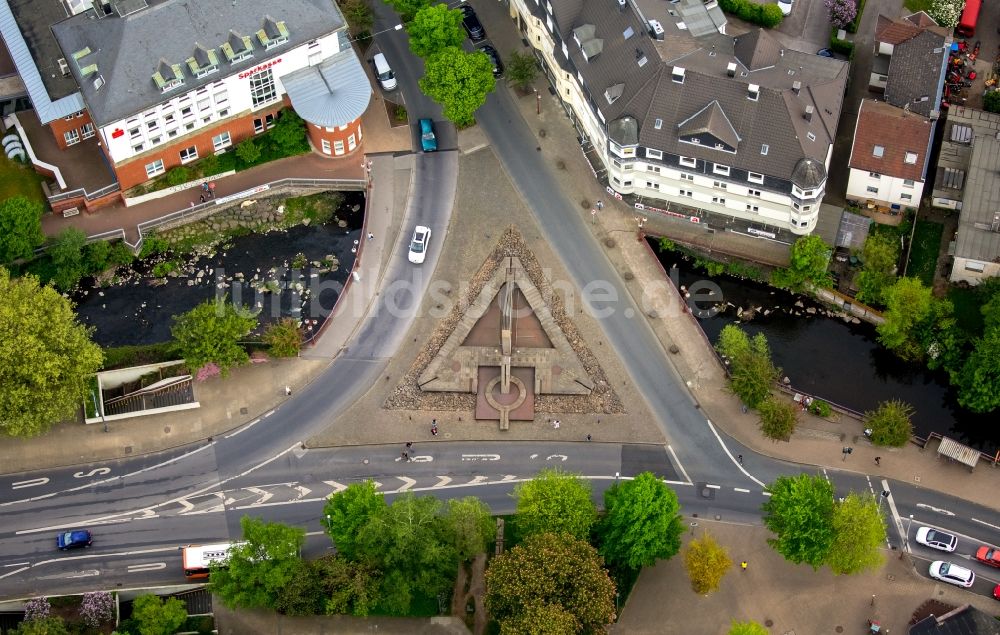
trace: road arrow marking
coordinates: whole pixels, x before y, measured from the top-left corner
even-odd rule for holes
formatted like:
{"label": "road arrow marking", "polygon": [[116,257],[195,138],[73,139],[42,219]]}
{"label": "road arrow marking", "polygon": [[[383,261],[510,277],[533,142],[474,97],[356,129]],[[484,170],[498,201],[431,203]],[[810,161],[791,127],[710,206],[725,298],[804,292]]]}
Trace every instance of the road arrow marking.
{"label": "road arrow marking", "polygon": [[417,481],[414,479],[402,476],[398,476],[394,478],[397,478],[405,483],[395,491],[398,492],[404,492],[411,488]]}
{"label": "road arrow marking", "polygon": [[84,570],[79,572],[68,574],[64,576],[54,576],[40,577],[40,579],[56,579],[60,577],[63,577],[71,579],[75,578],[94,577],[100,575],[100,571],[96,570]]}
{"label": "road arrow marking", "polygon": [[536,459],[539,455],[536,453],[529,455],[530,460],[531,459]]}
{"label": "road arrow marking", "polygon": [[310,494],[312,490],[302,485],[296,485],[293,489],[300,493],[294,500],[299,500],[305,498],[309,494]]}
{"label": "road arrow marking", "polygon": [[420,456],[415,456],[410,459],[411,462],[432,462],[434,457],[427,455],[418,455]]}
{"label": "road arrow marking", "polygon": [[50,479],[45,477],[38,478],[22,481],[12,483],[11,488],[14,489],[19,489],[38,486],[47,484]]}
{"label": "road arrow marking", "polygon": [[322,482],[330,486],[334,490],[329,494],[332,495],[341,492],[347,489],[347,486],[335,481],[324,481]]}
{"label": "road arrow marking", "polygon": [[436,476],[439,480],[433,487],[437,488],[438,487],[442,487],[446,485],[452,481],[452,477],[446,476]]}
{"label": "road arrow marking", "polygon": [[486,476],[476,476],[470,481],[464,485],[474,485],[486,483],[490,478]]}
{"label": "road arrow marking", "polygon": [[259,497],[249,505],[254,506],[262,504],[271,499],[274,495],[273,493],[256,487],[246,487],[245,489],[257,495]]}
{"label": "road arrow marking", "polygon": [[132,573],[165,569],[167,565],[165,562],[158,562],[154,563],[132,565],[127,566],[127,573]]}
{"label": "road arrow marking", "polygon": [[461,459],[463,462],[468,461],[497,461],[501,458],[499,454],[462,454]]}
{"label": "road arrow marking", "polygon": [[382,482],[371,480],[373,486],[376,491],[380,489],[381,489],[382,485],[384,484],[380,483]]}
{"label": "road arrow marking", "polygon": [[550,455],[546,457],[547,462],[548,461],[552,460],[557,459],[564,462],[568,459],[568,456],[559,454],[553,454],[555,455]]}
{"label": "road arrow marking", "polygon": [[505,482],[509,482],[514,480],[517,479],[517,475],[506,475],[501,479],[501,483]]}

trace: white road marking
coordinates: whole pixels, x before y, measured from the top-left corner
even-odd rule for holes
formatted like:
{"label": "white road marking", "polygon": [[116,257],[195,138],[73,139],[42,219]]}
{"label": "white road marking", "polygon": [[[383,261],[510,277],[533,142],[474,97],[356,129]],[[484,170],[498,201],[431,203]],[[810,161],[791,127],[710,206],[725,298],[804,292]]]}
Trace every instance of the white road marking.
{"label": "white road marking", "polygon": [[74,478],[86,478],[96,476],[101,476],[109,474],[111,471],[111,469],[107,467],[102,467],[93,469],[88,472],[80,471],[73,474]]}
{"label": "white road marking", "polygon": [[534,453],[529,456],[530,459],[536,459],[539,455],[540,454]]}
{"label": "white road marking", "polygon": [[737,488],[733,487],[734,491],[742,493],[749,493],[750,491],[749,489],[741,488]]}
{"label": "white road marking", "polygon": [[295,497],[296,500],[302,499],[309,495],[312,491],[311,489],[306,487],[302,485],[296,485],[292,488],[298,492],[298,496]]}
{"label": "white road marking", "polygon": [[322,482],[328,485],[334,490],[329,494],[332,495],[341,492],[347,489],[347,486],[335,481],[324,481]]}
{"label": "white road marking", "polygon": [[984,525],[993,529],[996,530],[1000,531],[1000,526],[983,521],[975,518],[971,518],[972,521]]}
{"label": "white road marking", "polygon": [[710,420],[706,419],[707,424],[726,454],[733,462],[740,471],[751,480],[761,487],[766,487],[766,484],[753,476],[740,464],[732,454],[721,438],[715,427]]}
{"label": "white road marking", "polygon": [[16,574],[26,570],[30,568],[31,567],[26,566],[21,568],[2,575],[0,575],[0,579],[2,579]]}
{"label": "white road marking", "polygon": [[231,433],[225,436],[224,438],[228,439],[236,436],[244,431],[248,430],[261,420],[261,418],[257,418],[242,427]]}
{"label": "white road marking", "polygon": [[917,503],[916,506],[933,511],[940,514],[948,516],[955,516],[955,514],[948,510],[921,503]]}
{"label": "white road marking", "polygon": [[717,490],[721,489],[721,486],[712,484],[706,484],[705,486],[708,488]]}
{"label": "white road marking", "polygon": [[168,565],[164,562],[159,562],[155,563],[129,565],[126,572],[131,573],[165,569]]}
{"label": "white road marking", "polygon": [[681,463],[677,457],[675,452],[670,444],[667,444],[666,447],[672,458],[674,462],[687,482],[690,483],[692,482],[689,476]]}
{"label": "white road marking", "polygon": [[480,475],[475,477],[470,481],[467,482],[466,485],[473,485],[482,484],[488,482],[489,477]]}
{"label": "white road marking", "polygon": [[38,478],[15,482],[11,484],[11,489],[20,489],[48,484],[50,479],[47,477],[40,477]]}
{"label": "white road marking", "polygon": [[71,579],[78,578],[91,577],[95,577],[100,575],[100,571],[96,570],[84,570],[79,572],[63,575],[47,577],[40,577],[40,579],[49,579],[66,578]]}
{"label": "white road marking", "polygon": [[764,490],[763,492],[762,490],[762,495],[770,497],[772,494],[771,492]]}
{"label": "white road marking", "polygon": [[559,460],[564,462],[568,459],[568,455],[554,454],[546,457],[546,461],[555,460]]}
{"label": "white road marking", "polygon": [[514,475],[505,475],[499,482],[503,483],[506,482],[512,482],[516,480],[518,476]]}
{"label": "white road marking", "polygon": [[445,486],[453,480],[452,477],[446,476],[437,476],[439,482],[432,487],[436,488]]}
{"label": "white road marking", "polygon": [[[274,493],[255,487],[246,487],[245,490],[252,492],[258,496],[257,500],[251,504],[253,506],[265,503],[271,499],[274,495]],[[236,502],[234,499],[230,498],[222,504],[232,504],[228,501]]]}
{"label": "white road marking", "polygon": [[414,485],[416,484],[416,479],[402,476],[398,476],[394,477],[402,481],[403,485],[398,488],[395,492],[404,492],[410,489]]}
{"label": "white road marking", "polygon": [[433,457],[429,455],[419,455],[411,458],[410,461],[413,462],[433,462]]}
{"label": "white road marking", "polygon": [[462,454],[460,459],[464,462],[469,461],[497,461],[501,459],[500,454]]}
{"label": "white road marking", "polygon": [[20,563],[14,563],[10,564],[2,565],[3,568],[15,567],[29,565],[31,564],[27,562],[22,562]]}
{"label": "white road marking", "polygon": [[262,418],[267,418],[274,414],[276,411],[276,409],[273,409],[262,415],[261,419]]}

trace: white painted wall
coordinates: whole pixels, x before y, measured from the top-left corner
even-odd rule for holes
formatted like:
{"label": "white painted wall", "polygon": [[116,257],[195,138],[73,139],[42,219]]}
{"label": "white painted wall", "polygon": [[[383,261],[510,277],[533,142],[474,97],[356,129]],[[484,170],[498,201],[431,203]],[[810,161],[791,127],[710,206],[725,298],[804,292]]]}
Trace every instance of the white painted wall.
{"label": "white painted wall", "polygon": [[[882,205],[890,205],[895,204],[905,207],[919,207],[922,195],[924,183],[915,180],[912,187],[907,187],[902,179],[886,175],[874,177],[867,171],[851,168],[847,192],[847,199],[862,201],[872,200]],[[869,192],[867,187],[873,187],[877,189],[877,193]],[[904,198],[907,194],[911,198]]]}

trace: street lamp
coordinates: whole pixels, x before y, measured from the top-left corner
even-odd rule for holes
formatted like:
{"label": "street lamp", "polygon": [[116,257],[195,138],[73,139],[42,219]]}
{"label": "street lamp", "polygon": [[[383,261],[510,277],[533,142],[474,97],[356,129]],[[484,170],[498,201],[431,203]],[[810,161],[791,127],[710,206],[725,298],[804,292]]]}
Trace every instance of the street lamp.
{"label": "street lamp", "polygon": [[[403,29],[403,24],[400,23],[393,26],[394,27],[387,28],[372,34],[367,35],[365,39],[372,39],[376,36],[391,31],[398,31]],[[350,44],[358,41],[363,38],[355,38],[351,39],[348,39],[346,43]]]}
{"label": "street lamp", "polygon": [[903,554],[908,551],[908,537],[910,528],[913,518],[913,514],[909,514],[906,528],[903,539],[903,547],[901,550],[899,559],[902,560],[903,558]]}

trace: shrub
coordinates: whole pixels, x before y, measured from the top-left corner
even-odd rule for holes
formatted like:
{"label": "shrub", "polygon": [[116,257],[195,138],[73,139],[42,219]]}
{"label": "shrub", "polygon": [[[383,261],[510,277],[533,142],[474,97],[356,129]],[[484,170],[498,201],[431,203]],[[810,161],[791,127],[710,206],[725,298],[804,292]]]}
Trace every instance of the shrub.
{"label": "shrub", "polygon": [[823,3],[826,8],[828,13],[829,21],[836,27],[841,28],[845,28],[853,22],[858,13],[858,7],[854,0],[824,0]]}
{"label": "shrub", "polygon": [[765,436],[774,440],[788,440],[794,430],[797,423],[796,408],[794,404],[769,396],[758,405],[760,420],[760,427]]}
{"label": "shrub", "polygon": [[765,28],[774,28],[781,24],[784,17],[780,9],[776,4],[769,3],[764,5],[760,6],[758,24]]}
{"label": "shrub", "polygon": [[84,248],[84,269],[89,273],[95,274],[104,271],[108,266],[108,262],[111,248],[108,242],[103,240],[99,240],[88,244]]}
{"label": "shrub", "polygon": [[138,258],[143,259],[154,255],[166,253],[170,250],[170,243],[165,239],[154,236],[144,239]]}
{"label": "shrub", "polygon": [[76,284],[84,274],[83,250],[86,244],[86,234],[78,229],[70,227],[63,230],[59,233],[54,244],[50,250],[49,254],[56,270],[52,280],[55,286],[63,291],[69,290]]}
{"label": "shrub", "polygon": [[208,176],[216,174],[223,171],[219,169],[220,163],[219,156],[212,154],[207,156],[197,163],[197,166],[202,176]]}
{"label": "shrub", "polygon": [[538,73],[538,66],[536,58],[531,54],[513,51],[508,59],[506,71],[508,80],[516,87],[522,90],[526,90],[534,81],[537,77]]}
{"label": "shrub", "polygon": [[191,178],[190,170],[186,167],[182,166],[178,166],[169,170],[165,176],[165,181],[168,186],[176,186],[188,182]]}
{"label": "shrub", "polygon": [[287,317],[278,322],[272,323],[268,326],[263,336],[263,340],[268,347],[269,354],[275,357],[294,357],[298,355],[302,340],[301,332],[295,320]]}
{"label": "shrub", "polygon": [[964,7],[964,0],[934,0],[927,12],[940,26],[949,29],[954,28],[957,24],[962,11]]}
{"label": "shrub", "polygon": [[984,94],[983,101],[984,111],[995,113],[1000,113],[1000,90],[994,90]]}
{"label": "shrub", "polygon": [[85,623],[90,627],[95,628],[99,627],[102,623],[111,621],[114,617],[115,609],[115,600],[111,593],[102,591],[84,593],[80,608],[80,612]]}
{"label": "shrub", "polygon": [[814,399],[810,405],[808,410],[813,414],[825,418],[832,416],[832,409],[828,403],[818,399]]}
{"label": "shrub", "polygon": [[112,266],[121,266],[130,264],[134,261],[135,256],[131,248],[122,242],[115,242],[110,247],[107,259],[107,263]]}
{"label": "shrub", "polygon": [[152,269],[152,273],[154,277],[162,278],[177,270],[177,263],[173,261],[166,261],[155,264]]}
{"label": "shrub", "polygon": [[239,144],[236,149],[236,155],[245,165],[252,165],[260,159],[261,151],[252,139],[247,139]]}
{"label": "shrub", "polygon": [[842,40],[831,35],[830,47],[833,51],[848,56],[849,58],[853,57],[854,49],[854,43],[847,40]]}
{"label": "shrub", "polygon": [[29,621],[47,618],[51,610],[51,605],[49,601],[46,597],[38,597],[27,601],[24,606],[25,616],[25,620]]}
{"label": "shrub", "polygon": [[273,144],[276,150],[284,156],[289,156],[309,151],[309,145],[304,121],[292,109],[286,109],[281,112],[267,138],[269,142]]}
{"label": "shrub", "polygon": [[909,441],[912,434],[912,427],[911,418],[914,411],[913,407],[899,400],[891,400],[880,403],[876,409],[865,413],[865,424],[871,431],[870,437],[873,444],[881,446],[902,447]]}

